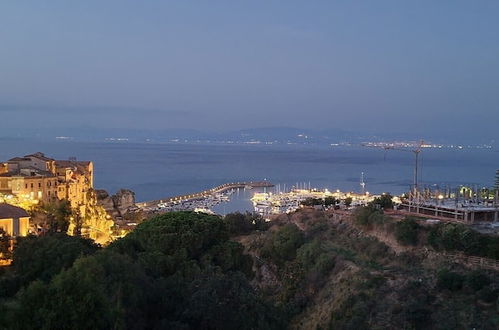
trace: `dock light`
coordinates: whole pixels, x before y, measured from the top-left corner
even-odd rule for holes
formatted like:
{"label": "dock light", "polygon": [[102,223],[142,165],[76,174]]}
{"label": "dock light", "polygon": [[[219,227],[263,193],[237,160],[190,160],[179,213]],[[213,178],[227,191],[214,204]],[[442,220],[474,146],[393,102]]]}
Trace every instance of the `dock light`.
{"label": "dock light", "polygon": [[438,194],[438,199],[442,200],[444,197],[441,193],[439,196]]}

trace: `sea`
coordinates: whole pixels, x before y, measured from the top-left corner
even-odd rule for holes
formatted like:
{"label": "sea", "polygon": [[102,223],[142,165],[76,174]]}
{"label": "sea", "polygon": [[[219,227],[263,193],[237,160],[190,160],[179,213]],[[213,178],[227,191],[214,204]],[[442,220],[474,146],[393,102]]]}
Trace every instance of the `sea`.
{"label": "sea", "polygon": [[[292,187],[299,187],[360,192],[362,172],[367,191],[374,194],[384,193],[401,194],[409,190],[413,180],[415,153],[358,146],[340,146],[285,144],[226,144],[204,143],[140,143],[125,141],[88,142],[14,139],[2,139],[0,143],[0,161],[40,151],[53,158],[63,159],[74,158],[94,161],[95,187],[113,193],[122,188],[130,189],[135,192],[137,201],[153,200],[201,191],[227,182],[267,180],[275,185],[273,189],[288,190]],[[499,166],[499,149],[462,148],[424,148],[420,155],[420,179],[423,184],[455,187],[461,185],[492,186]],[[253,210],[250,199],[256,189],[240,189],[233,194],[230,202],[216,206],[215,212],[222,213]]]}

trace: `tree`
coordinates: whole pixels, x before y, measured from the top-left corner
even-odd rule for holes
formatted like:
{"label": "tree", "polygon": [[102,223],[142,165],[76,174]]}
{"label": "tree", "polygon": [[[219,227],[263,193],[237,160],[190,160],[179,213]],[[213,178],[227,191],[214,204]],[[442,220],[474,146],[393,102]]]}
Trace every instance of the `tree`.
{"label": "tree", "polygon": [[311,197],[306,199],[301,202],[301,205],[305,206],[309,206],[324,205],[324,199],[314,198]]}
{"label": "tree", "polygon": [[327,206],[333,206],[337,204],[338,202],[334,197],[330,196],[329,196],[324,199],[324,205]]}
{"label": "tree", "polygon": [[99,248],[92,240],[71,236],[61,233],[55,233],[38,237],[30,236],[23,238],[19,238],[18,245],[14,251],[13,258],[13,268],[17,277],[18,277],[23,285],[38,279],[46,283],[63,269],[71,267],[73,263],[78,257],[95,253]]}
{"label": "tree", "polygon": [[0,260],[5,259],[10,259],[12,255],[10,247],[11,247],[12,237],[5,232],[1,227],[0,229]]}
{"label": "tree", "polygon": [[77,208],[73,213],[73,220],[74,224],[73,233],[74,236],[81,236],[81,232],[83,224],[83,219],[81,215],[80,208]]}
{"label": "tree", "polygon": [[45,215],[46,220],[45,220],[48,227],[49,232],[59,232],[66,233],[68,230],[70,222],[70,219],[73,213],[70,202],[66,200],[59,201],[43,204],[39,209],[40,212]]}
{"label": "tree", "polygon": [[254,224],[251,215],[247,213],[243,214],[239,212],[231,213],[227,214],[224,218],[224,222],[226,223],[228,230],[231,235],[245,235],[250,233],[254,228]]}
{"label": "tree", "polygon": [[277,329],[285,327],[277,318],[278,314],[275,308],[268,304],[262,302],[257,293],[241,275],[227,275],[218,274],[197,279],[189,289],[187,295],[188,299],[186,303],[187,307],[181,317],[182,323],[187,324],[193,329]]}
{"label": "tree", "polygon": [[345,197],[344,203],[346,207],[349,207],[352,203],[353,200],[352,197],[347,197],[346,199]]}
{"label": "tree", "polygon": [[393,196],[388,193],[383,193],[380,197],[376,197],[371,203],[374,207],[384,209],[392,209],[394,204],[392,200]]}
{"label": "tree", "polygon": [[130,234],[96,253],[76,254],[75,242],[82,243],[82,238],[55,234],[25,240],[14,263],[14,273],[25,279],[22,289],[6,303],[0,302],[0,328],[30,329],[34,324],[41,329],[152,329],[172,328],[179,329],[231,329],[284,328],[281,311],[266,303],[249,283],[252,272],[252,258],[244,253],[244,248],[240,243],[229,240],[228,230],[220,217],[189,212],[177,212],[159,216],[143,222]]}

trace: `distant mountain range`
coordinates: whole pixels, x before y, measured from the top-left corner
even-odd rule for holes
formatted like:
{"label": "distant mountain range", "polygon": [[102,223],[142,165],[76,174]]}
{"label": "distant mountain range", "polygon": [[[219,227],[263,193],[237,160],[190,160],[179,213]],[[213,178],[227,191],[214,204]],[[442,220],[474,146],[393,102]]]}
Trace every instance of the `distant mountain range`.
{"label": "distant mountain range", "polygon": [[[55,129],[27,129],[15,134],[10,134],[5,130],[0,136],[3,140],[14,138],[33,138],[49,140],[56,139],[62,139],[80,141],[92,141],[115,140],[138,142],[150,141],[155,142],[212,142],[235,143],[249,143],[253,142],[270,143],[330,144],[360,143],[367,141],[415,141],[422,138],[426,141],[436,142],[439,138],[411,136],[405,133],[396,133],[370,134],[338,129],[307,129],[291,127],[270,127],[235,130],[229,130],[224,132],[216,131],[203,131],[191,129],[185,129],[171,128],[158,130],[136,129],[121,129],[117,128],[107,129],[90,127],[68,128],[63,127]],[[470,143],[496,143],[489,141],[467,141]],[[437,142],[456,143],[449,139],[441,139]],[[466,141],[458,141],[461,143]]]}

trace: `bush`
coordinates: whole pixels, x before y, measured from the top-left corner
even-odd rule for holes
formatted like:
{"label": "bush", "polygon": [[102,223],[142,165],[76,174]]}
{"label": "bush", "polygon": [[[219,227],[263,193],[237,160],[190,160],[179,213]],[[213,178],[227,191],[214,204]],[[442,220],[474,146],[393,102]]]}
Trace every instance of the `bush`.
{"label": "bush", "polygon": [[464,281],[464,276],[460,274],[450,271],[446,269],[443,269],[438,272],[437,277],[437,287],[440,289],[446,289],[452,291],[457,291],[461,289],[463,285]]}
{"label": "bush", "polygon": [[477,291],[490,284],[490,279],[483,271],[477,270],[467,274],[465,282],[468,287],[476,291]]}
{"label": "bush", "polygon": [[497,289],[495,290],[491,288],[488,286],[484,287],[478,291],[477,295],[479,299],[487,303],[491,303],[495,301],[498,297],[498,291]]}
{"label": "bush", "polygon": [[406,218],[401,221],[396,223],[395,228],[395,237],[400,244],[404,245],[416,245],[418,241],[418,234],[420,226],[418,224],[413,218]]}
{"label": "bush", "polygon": [[278,265],[282,265],[285,261],[289,261],[295,259],[297,250],[304,242],[304,235],[296,225],[292,224],[288,224],[283,227],[272,235],[272,238],[265,243],[261,251],[262,256],[270,259]]}
{"label": "bush", "polygon": [[354,215],[354,222],[359,225],[368,227],[368,226],[381,224],[385,222],[385,217],[382,211],[376,209],[371,206],[365,206],[367,207],[362,207],[355,210]]}
{"label": "bush", "polygon": [[467,254],[492,258],[499,259],[499,238],[478,233],[465,225],[459,224],[444,223],[433,227],[430,231],[428,237],[428,243],[433,247],[438,250],[457,251],[461,251]]}

